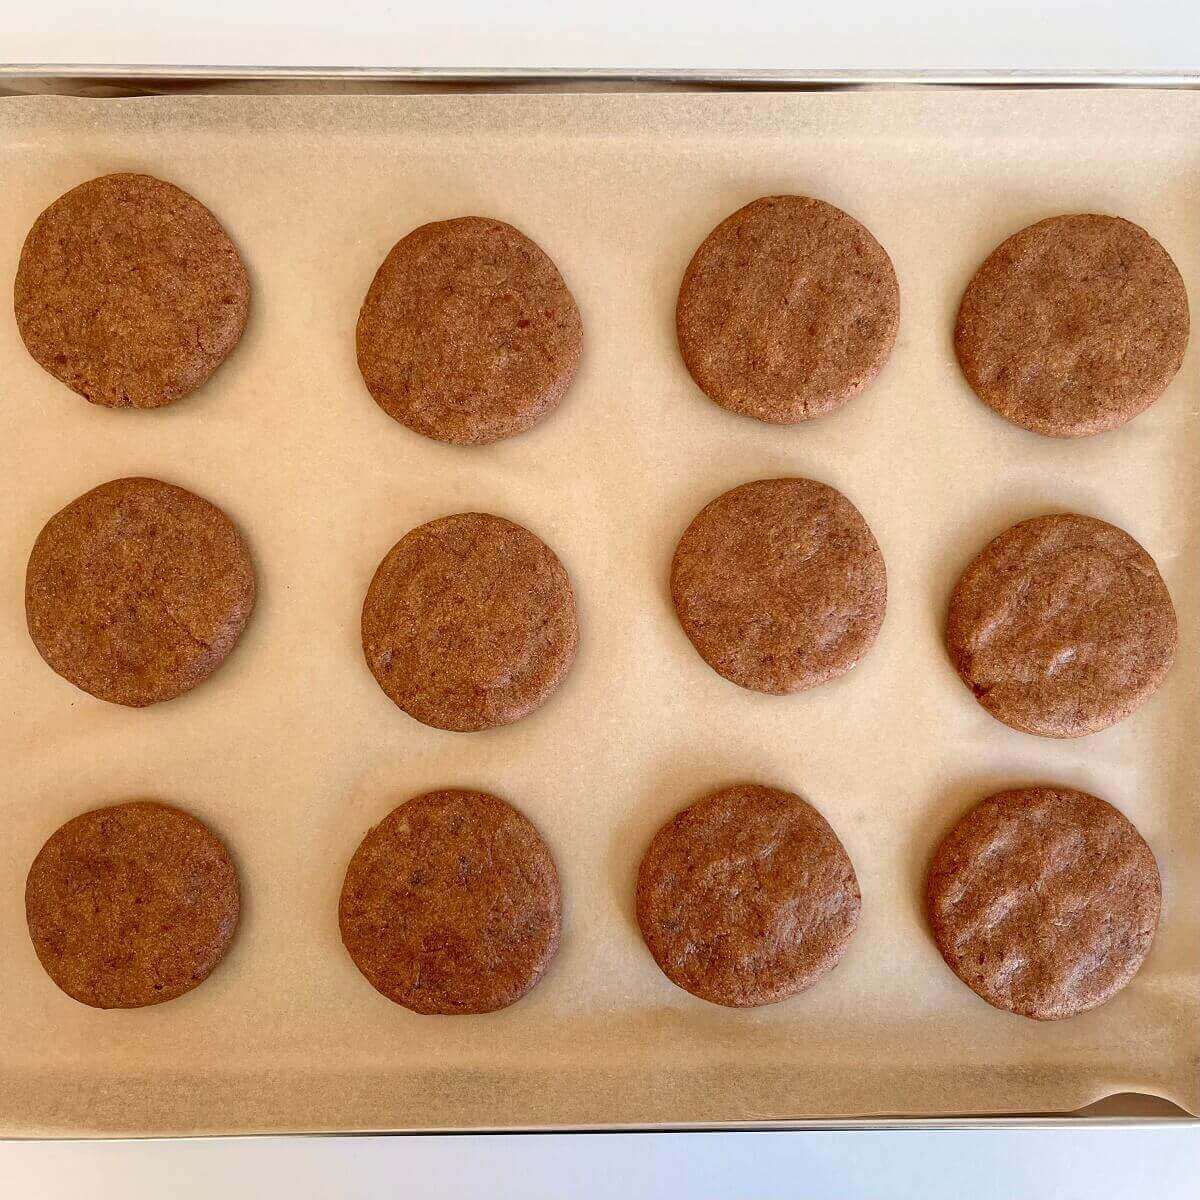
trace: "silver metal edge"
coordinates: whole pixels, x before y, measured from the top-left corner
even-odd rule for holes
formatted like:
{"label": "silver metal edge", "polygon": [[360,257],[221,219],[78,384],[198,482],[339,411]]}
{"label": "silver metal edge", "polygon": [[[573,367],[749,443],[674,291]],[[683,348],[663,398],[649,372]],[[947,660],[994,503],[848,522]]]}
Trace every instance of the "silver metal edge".
{"label": "silver metal edge", "polygon": [[1023,70],[876,69],[862,70],[643,68],[509,68],[274,66],[0,63],[0,81],[124,82],[139,79],[155,82],[277,82],[322,81],[488,85],[522,83],[669,84],[772,88],[784,87],[831,88],[856,87],[1115,87],[1200,88],[1200,70],[1155,71]]}
{"label": "silver metal edge", "polygon": [[[153,64],[40,64],[0,63],[0,88],[25,80],[85,84],[89,83],[259,82],[263,84],[332,81],[484,86],[515,83],[666,84],[770,89],[777,88],[831,89],[907,87],[1123,88],[1200,89],[1200,70],[1161,71],[871,70],[604,68],[499,68],[169,65]],[[765,1122],[591,1126],[486,1127],[359,1131],[316,1131],[121,1138],[111,1140],[170,1142],[213,1138],[421,1136],[576,1134],[686,1132],[698,1133],[729,1132],[967,1130],[1027,1128],[1166,1128],[1200,1124],[1200,1118],[1182,1112],[1176,1116],[997,1115],[979,1116],[785,1119]],[[54,1139],[70,1141],[110,1139],[101,1137]],[[44,1140],[39,1138],[2,1138],[6,1141]]]}
{"label": "silver metal edge", "polygon": [[71,1134],[63,1137],[11,1136],[0,1138],[0,1144],[34,1141],[92,1142],[103,1141],[172,1143],[219,1139],[244,1140],[275,1138],[320,1138],[510,1136],[569,1135],[576,1136],[626,1134],[686,1133],[693,1134],[819,1132],[902,1132],[921,1130],[930,1132],[1003,1131],[1014,1129],[1167,1129],[1200,1126],[1200,1119],[1186,1114],[1153,1116],[1090,1116],[1067,1113],[1058,1115],[980,1116],[782,1119],[775,1121],[743,1122],[670,1123],[584,1126],[562,1125],[506,1127],[502,1126],[345,1130],[314,1130],[156,1135]]}

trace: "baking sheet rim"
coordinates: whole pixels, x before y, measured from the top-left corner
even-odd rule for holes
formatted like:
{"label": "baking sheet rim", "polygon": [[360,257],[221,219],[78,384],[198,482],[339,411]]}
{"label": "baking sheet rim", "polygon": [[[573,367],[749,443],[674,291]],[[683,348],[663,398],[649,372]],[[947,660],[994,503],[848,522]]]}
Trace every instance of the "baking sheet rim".
{"label": "baking sheet rim", "polygon": [[304,66],[41,63],[0,63],[0,81],[27,79],[66,83],[91,79],[109,81],[143,78],[162,83],[200,81],[283,83],[318,82],[322,80],[499,85],[523,82],[608,83],[629,84],[632,90],[654,83],[682,83],[734,89],[740,86],[828,88],[957,87],[1069,88],[1073,87],[1200,88],[1200,70],[1155,71],[1069,70],[839,69],[835,70],[682,68],[500,68]]}

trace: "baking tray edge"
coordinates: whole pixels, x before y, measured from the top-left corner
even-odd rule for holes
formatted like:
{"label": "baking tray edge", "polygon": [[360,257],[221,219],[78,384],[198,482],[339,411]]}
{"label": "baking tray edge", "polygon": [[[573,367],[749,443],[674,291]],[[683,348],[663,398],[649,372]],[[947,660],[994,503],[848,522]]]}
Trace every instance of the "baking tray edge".
{"label": "baking tray edge", "polygon": [[98,91],[114,95],[153,94],[233,85],[265,93],[276,91],[361,89],[375,86],[381,89],[482,90],[538,86],[585,90],[592,87],[644,90],[663,88],[738,90],[832,90],[874,88],[953,87],[1056,88],[1200,88],[1200,70],[1154,71],[955,70],[951,69],[912,70],[888,69],[861,70],[636,68],[503,68],[280,66],[0,63],[0,95],[25,94],[95,95]]}

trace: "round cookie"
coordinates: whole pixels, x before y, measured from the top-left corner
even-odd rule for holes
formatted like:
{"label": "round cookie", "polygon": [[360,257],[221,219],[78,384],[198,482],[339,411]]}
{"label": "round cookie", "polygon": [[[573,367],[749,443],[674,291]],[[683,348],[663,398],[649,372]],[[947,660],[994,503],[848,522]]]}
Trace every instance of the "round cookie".
{"label": "round cookie", "polygon": [[973,991],[997,1008],[1042,1021],[1068,1018],[1103,1004],[1132,979],[1148,953],[1156,931],[1161,903],[1161,885],[1155,857],[1132,824],[1115,808],[1092,795],[1069,788],[1033,787],[997,793],[983,800],[964,816],[938,847],[927,878],[927,906],[935,940],[948,965]]}
{"label": "round cookie", "polygon": [[577,369],[582,349],[582,322],[576,303],[554,263],[534,242],[504,222],[475,216],[422,225],[395,245],[377,271],[361,310],[356,335],[358,365],[371,396],[391,417],[419,433],[440,441],[462,444],[487,444],[529,429],[559,405]]}
{"label": "round cookie", "polygon": [[761,198],[737,211],[716,227],[700,245],[685,272],[677,303],[677,337],[684,361],[695,382],[713,401],[732,411],[772,423],[795,424],[836,410],[874,381],[892,351],[899,325],[899,290],[889,255],[865,227],[840,209],[810,197],[786,195]]}
{"label": "round cookie", "polygon": [[556,556],[540,539],[519,524],[489,514],[465,513],[441,518],[411,530],[386,554],[369,587],[362,611],[362,641],[367,663],[383,691],[412,717],[432,727],[461,732],[477,731],[512,723],[541,706],[561,683],[575,658],[578,634],[574,595],[568,575]]}
{"label": "round cookie", "polygon": [[206,679],[231,652],[253,608],[256,590],[254,567],[239,531],[220,509],[189,491],[148,477],[113,480],[84,494],[51,518],[38,536],[27,567],[25,596],[28,628],[39,653],[58,674],[99,699],[139,707],[176,697]]}
{"label": "round cookie", "polygon": [[47,841],[30,867],[25,894],[26,915],[31,939],[40,962],[55,983],[75,1000],[96,1008],[135,1008],[172,1000],[199,985],[223,958],[239,920],[240,898],[237,873],[224,845],[202,822],[176,808],[153,802],[134,802],[89,811],[63,824]]}
{"label": "round cookie", "polygon": [[1152,558],[1127,532],[1097,519],[1070,513],[1023,520],[991,541],[960,577],[950,600],[946,644],[957,672],[982,706],[997,719],[1020,731],[1048,737],[1069,738],[1097,732],[1127,717],[1159,687],[1173,662],[1179,634],[1172,600]]}
{"label": "round cookie", "polygon": [[983,401],[1016,425],[1052,437],[1079,437],[1116,428],[1142,412],[1160,396],[1181,366],[1189,334],[1188,301],[1182,278],[1166,250],[1143,229],[1120,218],[1089,213],[1045,219],[1011,236],[989,256],[964,292],[955,327],[955,352],[970,386]]}
{"label": "round cookie", "polygon": [[203,384],[238,343],[247,320],[250,282],[236,247],[208,209],[174,185],[146,175],[121,173],[96,178],[65,193],[40,215],[24,242],[15,282],[15,313],[20,333],[30,354],[48,372],[93,403],[111,407],[155,408],[184,397]]}
{"label": "round cookie", "polygon": [[831,680],[851,670],[874,643],[886,609],[886,570],[879,546],[861,514],[845,496],[829,486],[808,479],[786,478],[751,482],[728,491],[708,504],[685,531],[675,552],[671,575],[672,598],[683,629],[705,661],[723,677],[745,688],[773,694],[795,693]]}
{"label": "round cookie", "polygon": [[340,898],[339,919],[342,940],[353,961],[372,986],[395,1003],[423,1014],[477,1014],[505,1008],[524,996],[540,980],[557,951],[561,919],[560,888],[554,861],[534,825],[514,808],[490,794],[449,789],[418,796],[399,806],[367,833],[350,862]]}
{"label": "round cookie", "polygon": [[837,964],[857,926],[862,899],[853,867],[841,842],[822,816],[798,796],[773,788],[746,784],[719,790],[679,813],[656,833],[640,866],[636,896],[636,915],[645,942],[662,971],[678,986],[710,1002],[732,1007],[750,1007],[777,1002],[807,989]]}

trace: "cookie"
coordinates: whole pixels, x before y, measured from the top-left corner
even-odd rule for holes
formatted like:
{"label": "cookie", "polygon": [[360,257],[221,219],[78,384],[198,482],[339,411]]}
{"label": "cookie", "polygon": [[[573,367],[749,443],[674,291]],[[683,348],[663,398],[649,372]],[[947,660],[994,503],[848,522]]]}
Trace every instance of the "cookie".
{"label": "cookie", "polygon": [[342,940],[354,963],[375,989],[394,1002],[422,1014],[475,1014],[495,1011],[515,1003],[539,982],[557,951],[561,919],[560,889],[554,861],[534,825],[510,805],[490,794],[448,789],[420,795],[399,806],[367,833],[349,864],[340,898],[339,917]]}
{"label": "cookie", "polygon": [[237,873],[224,844],[199,820],[173,807],[153,802],[134,802],[89,811],[63,824],[42,847],[28,873],[25,896],[27,925],[37,956],[54,983],[78,1002],[97,1008],[136,1008],[171,1000],[200,985],[223,958],[239,922],[240,897]]}
{"label": "cookie", "polygon": [[1019,426],[1052,437],[1079,437],[1117,428],[1142,412],[1161,395],[1181,367],[1189,333],[1188,301],[1182,278],[1168,253],[1144,229],[1120,218],[1089,213],[1045,219],[1009,237],[986,259],[963,295],[955,329],[955,350],[971,389],[990,407]]}
{"label": "cookie", "polygon": [[111,481],[82,495],[51,518],[38,536],[27,567],[25,596],[28,628],[38,652],[57,673],[89,694],[110,702],[139,707],[174,698],[205,680],[231,652],[254,606],[256,587],[254,568],[239,531],[220,509],[193,493],[153,478],[128,478]]}
{"label": "cookie", "polygon": [[1152,558],[1128,533],[1103,521],[1075,514],[1060,514],[1023,521],[996,537],[966,569],[952,593],[945,640],[954,666],[981,705],[995,718],[1020,731],[1048,737],[1069,738],[1097,732],[1127,717],[1160,686],[1173,661],[1179,636],[1172,600]]}
{"label": "cookie", "polygon": [[857,927],[862,900],[851,860],[831,827],[815,809],[794,794],[773,788],[746,784],[719,790],[679,813],[656,833],[642,861],[637,881],[636,916],[645,942],[662,971],[676,985],[712,1003],[733,1007],[750,1007],[777,1002],[809,988],[838,963]]}
{"label": "cookie", "polygon": [[526,431],[558,407],[576,372],[582,349],[582,322],[576,303],[554,263],[534,242],[504,222],[475,216],[422,225],[396,244],[377,271],[361,310],[356,335],[358,365],[371,396],[391,417],[419,433],[439,441],[462,444],[487,444]]}
{"label": "cookie", "polygon": [[407,713],[428,726],[460,732],[477,731],[513,723],[542,705],[565,677],[575,657],[578,635],[574,595],[568,575],[554,553],[530,531],[508,520],[488,514],[466,513],[437,519],[410,531],[386,555],[369,586],[362,612],[362,643],[367,662],[382,690]]}
{"label": "cookie", "polygon": [[783,195],[762,198],[738,210],[714,229],[695,252],[682,280],[676,312],[678,344],[689,373],[708,397],[729,410],[771,423],[794,424],[837,410],[876,378],[893,349],[899,325],[899,291],[894,269],[886,251],[863,225],[836,207],[810,197]]}
{"label": "cookie", "polygon": [[820,685],[851,670],[871,647],[881,626],[886,606],[886,572],[879,546],[861,514],[845,496],[827,485],[808,479],[786,478],[746,483],[709,502],[685,531],[675,552],[671,575],[672,598],[683,629],[705,661],[723,677],[745,688],[773,694],[793,693]]}
{"label": "cookie", "polygon": [[1046,786],[1000,792],[983,800],[962,818],[937,849],[927,880],[927,908],[935,940],[948,965],[973,991],[997,1008],[1038,1020],[1055,1020],[1074,1016],[1105,1003],[1134,977],[1149,951],[1160,918],[1161,884],[1155,857],[1132,824],[1110,804],[1079,790]]}
{"label": "cookie", "polygon": [[64,194],[40,215],[24,242],[15,283],[15,310],[18,327],[29,353],[44,369],[92,403],[110,407],[156,408],[184,397],[204,383],[238,343],[246,323],[249,303],[249,279],[236,247],[207,207],[174,185],[146,175],[121,173],[93,179]]}

